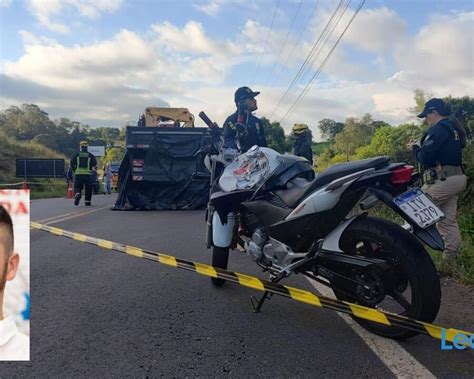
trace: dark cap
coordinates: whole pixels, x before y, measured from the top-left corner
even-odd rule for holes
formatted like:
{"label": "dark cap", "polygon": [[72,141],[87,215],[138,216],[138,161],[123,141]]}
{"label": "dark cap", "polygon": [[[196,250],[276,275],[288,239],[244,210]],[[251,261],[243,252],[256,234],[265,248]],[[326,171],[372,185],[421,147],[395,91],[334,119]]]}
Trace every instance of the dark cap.
{"label": "dark cap", "polygon": [[245,87],[241,87],[236,90],[234,97],[235,102],[237,103],[248,98],[253,98],[257,96],[261,92],[253,92],[249,87],[243,86]]}
{"label": "dark cap", "polygon": [[449,115],[450,111],[449,113],[447,105],[442,99],[437,98],[433,98],[426,102],[423,112],[417,115],[417,117],[422,118],[426,117],[428,113],[434,110],[436,110],[440,115],[445,116]]}

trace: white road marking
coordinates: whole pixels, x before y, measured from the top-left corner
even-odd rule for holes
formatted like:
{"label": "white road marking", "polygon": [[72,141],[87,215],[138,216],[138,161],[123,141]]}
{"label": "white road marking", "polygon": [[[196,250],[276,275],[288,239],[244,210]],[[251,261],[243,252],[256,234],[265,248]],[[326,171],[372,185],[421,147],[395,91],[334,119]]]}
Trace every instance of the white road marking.
{"label": "white road marking", "polygon": [[[349,315],[337,313],[354,331],[380,359],[397,378],[436,378],[433,374],[395,341],[374,335],[363,328],[352,319]],[[313,280],[308,279],[318,292],[323,296],[335,298],[331,289]]]}

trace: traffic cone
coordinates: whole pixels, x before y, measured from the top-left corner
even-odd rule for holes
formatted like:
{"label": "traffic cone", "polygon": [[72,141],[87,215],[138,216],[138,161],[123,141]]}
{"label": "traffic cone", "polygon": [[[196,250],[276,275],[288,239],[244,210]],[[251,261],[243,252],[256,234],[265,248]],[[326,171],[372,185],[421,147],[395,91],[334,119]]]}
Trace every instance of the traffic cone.
{"label": "traffic cone", "polygon": [[72,199],[73,197],[73,191],[72,182],[70,181],[68,181],[67,195],[67,199]]}

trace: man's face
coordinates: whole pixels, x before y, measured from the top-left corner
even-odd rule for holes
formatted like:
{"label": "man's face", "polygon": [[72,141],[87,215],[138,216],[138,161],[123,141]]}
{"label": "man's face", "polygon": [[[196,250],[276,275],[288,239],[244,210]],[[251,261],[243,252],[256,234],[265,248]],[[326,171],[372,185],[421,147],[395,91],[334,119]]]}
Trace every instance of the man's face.
{"label": "man's face", "polygon": [[247,98],[244,103],[247,109],[251,112],[256,111],[254,110],[258,109],[257,107],[257,102],[255,98]]}

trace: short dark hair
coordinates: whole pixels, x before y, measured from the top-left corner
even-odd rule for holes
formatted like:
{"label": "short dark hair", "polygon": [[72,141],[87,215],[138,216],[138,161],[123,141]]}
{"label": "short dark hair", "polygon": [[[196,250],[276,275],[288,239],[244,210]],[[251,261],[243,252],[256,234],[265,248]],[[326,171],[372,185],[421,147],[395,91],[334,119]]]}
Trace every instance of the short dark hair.
{"label": "short dark hair", "polygon": [[7,257],[12,253],[14,246],[14,236],[12,219],[6,209],[0,204],[0,243],[2,243],[4,247]]}

